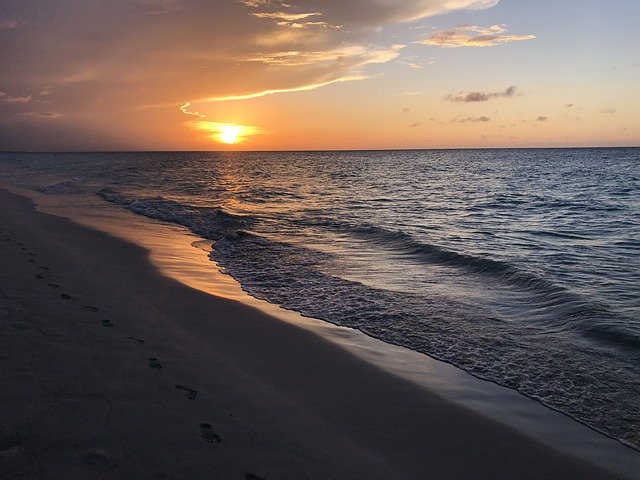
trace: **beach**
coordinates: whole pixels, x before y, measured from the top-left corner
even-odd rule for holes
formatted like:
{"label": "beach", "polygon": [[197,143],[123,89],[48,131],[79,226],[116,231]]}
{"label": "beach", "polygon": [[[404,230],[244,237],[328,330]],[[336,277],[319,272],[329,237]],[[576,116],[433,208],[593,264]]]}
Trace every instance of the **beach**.
{"label": "beach", "polygon": [[618,478],[615,474],[559,452],[516,431],[362,361],[316,335],[280,321],[250,307],[194,290],[160,274],[144,249],[61,218],[36,211],[29,200],[2,190],[0,301],[2,337],[2,398],[0,472],[4,478],[268,478]]}

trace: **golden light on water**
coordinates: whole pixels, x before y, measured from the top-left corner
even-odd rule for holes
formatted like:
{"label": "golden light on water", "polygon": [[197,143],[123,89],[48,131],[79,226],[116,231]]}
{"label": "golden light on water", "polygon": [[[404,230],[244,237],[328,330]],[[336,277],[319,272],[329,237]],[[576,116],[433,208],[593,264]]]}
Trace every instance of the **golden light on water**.
{"label": "golden light on water", "polygon": [[192,128],[206,133],[209,138],[215,142],[227,145],[233,145],[242,143],[252,136],[260,133],[260,129],[254,126],[229,123],[224,123],[201,120],[189,122],[187,123]]}

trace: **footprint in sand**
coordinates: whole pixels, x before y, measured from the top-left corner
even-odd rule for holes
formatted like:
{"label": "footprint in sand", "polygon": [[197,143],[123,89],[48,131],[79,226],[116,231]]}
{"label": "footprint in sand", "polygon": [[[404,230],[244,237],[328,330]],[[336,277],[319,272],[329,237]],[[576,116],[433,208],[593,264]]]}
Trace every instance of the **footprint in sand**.
{"label": "footprint in sand", "polygon": [[175,388],[184,392],[184,395],[190,400],[191,400],[195,399],[198,393],[197,391],[183,386],[181,385],[175,385]]}
{"label": "footprint in sand", "polygon": [[93,449],[89,451],[86,457],[86,461],[91,464],[101,466],[113,466],[117,464],[117,458],[113,455],[104,450],[100,449]]}
{"label": "footprint in sand", "polygon": [[158,360],[157,358],[153,357],[149,357],[148,360],[148,366],[157,370],[162,369],[162,365]]}
{"label": "footprint in sand", "polygon": [[109,320],[103,320],[102,322],[102,326],[105,327],[114,327],[114,324]]}
{"label": "footprint in sand", "polygon": [[65,299],[71,299],[71,296],[65,293],[64,293],[60,295],[60,298]]}
{"label": "footprint in sand", "polygon": [[42,276],[44,275],[39,274],[35,275],[35,278],[39,279],[43,279],[46,277]]}
{"label": "footprint in sand", "polygon": [[200,426],[201,437],[205,440],[210,443],[220,443],[221,439],[213,430],[212,426],[208,423],[201,423]]}
{"label": "footprint in sand", "polygon": [[99,308],[97,307],[86,305],[84,305],[83,308],[89,310],[93,312],[95,312],[99,311]]}
{"label": "footprint in sand", "polygon": [[129,340],[135,341],[138,345],[141,345],[145,343],[145,341],[141,339],[135,337],[129,336],[127,337],[125,337]]}
{"label": "footprint in sand", "polygon": [[20,439],[16,436],[12,436],[4,437],[0,435],[0,460],[6,460],[17,456],[21,453],[23,448]]}

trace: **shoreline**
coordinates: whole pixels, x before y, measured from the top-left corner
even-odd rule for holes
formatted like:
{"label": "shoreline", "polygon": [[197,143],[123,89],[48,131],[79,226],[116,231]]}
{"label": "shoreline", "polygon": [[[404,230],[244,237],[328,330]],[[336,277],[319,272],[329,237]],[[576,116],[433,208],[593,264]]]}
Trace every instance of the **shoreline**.
{"label": "shoreline", "polygon": [[[70,417],[88,416],[97,403],[110,405],[101,432],[83,423],[68,431],[61,427],[64,408],[50,426],[53,444],[79,441],[75,450],[61,456],[59,468],[73,467],[79,478],[96,468],[107,478],[121,478],[134,472],[140,478],[155,478],[141,468],[168,464],[158,453],[176,452],[168,478],[209,478],[210,474],[228,479],[251,475],[267,478],[418,478],[427,472],[432,479],[471,476],[478,478],[539,478],[549,474],[559,478],[617,478],[583,461],[562,454],[512,429],[407,381],[383,371],[311,333],[271,317],[251,307],[196,291],[160,274],[148,259],[148,253],[138,246],[57,217],[37,212],[28,200],[0,191],[4,206],[1,253],[8,267],[2,275],[2,314],[15,322],[2,328],[19,325],[8,339],[57,335],[42,355],[46,376],[35,374],[42,386],[35,388],[27,364],[18,376],[3,362],[4,375],[14,383],[2,396],[16,417],[3,418],[1,432],[16,430],[8,440],[10,456],[0,452],[0,472],[8,465],[15,478],[30,478],[18,468],[28,460],[43,472],[51,460],[38,431],[23,426],[39,417],[21,406],[25,398],[37,410],[57,411],[62,401],[80,404]],[[57,364],[60,351],[70,354],[61,362],[69,367],[86,362],[85,369],[72,379]],[[128,433],[131,448],[115,447],[124,437],[103,431]],[[150,418],[142,424],[126,422],[141,410]],[[155,423],[177,411],[184,422]],[[65,334],[47,332],[54,324],[69,331]],[[17,342],[5,351],[25,355]],[[53,288],[35,275],[53,277]],[[35,254],[24,258],[11,250]],[[115,361],[109,354],[114,351],[123,355]],[[50,270],[37,273],[43,261]],[[245,415],[229,417],[236,408]],[[215,420],[204,413],[215,410]],[[99,372],[87,375],[97,364]],[[138,380],[132,384],[125,373]],[[227,448],[222,454],[216,445]],[[186,461],[196,455],[197,462]]]}

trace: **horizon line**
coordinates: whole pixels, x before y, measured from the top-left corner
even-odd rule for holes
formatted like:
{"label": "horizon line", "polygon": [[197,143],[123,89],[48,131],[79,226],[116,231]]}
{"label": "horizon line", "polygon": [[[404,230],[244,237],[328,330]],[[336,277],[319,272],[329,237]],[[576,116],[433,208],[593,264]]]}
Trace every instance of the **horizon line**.
{"label": "horizon line", "polygon": [[435,147],[421,148],[417,147],[413,148],[338,148],[316,149],[273,149],[267,150],[263,149],[249,150],[220,149],[204,150],[193,149],[149,150],[142,149],[138,150],[121,149],[73,150],[0,150],[0,154],[4,154],[19,153],[23,154],[34,153],[57,153],[64,154],[87,153],[180,153],[186,152],[201,153],[284,153],[289,152],[294,153],[298,152],[302,153],[307,152],[374,152],[378,151],[382,152],[395,151],[436,151],[459,150],[548,150],[571,149],[605,149],[628,148],[640,148],[640,144],[636,145],[608,145],[586,146],[552,146],[536,147],[532,146],[496,147]]}

